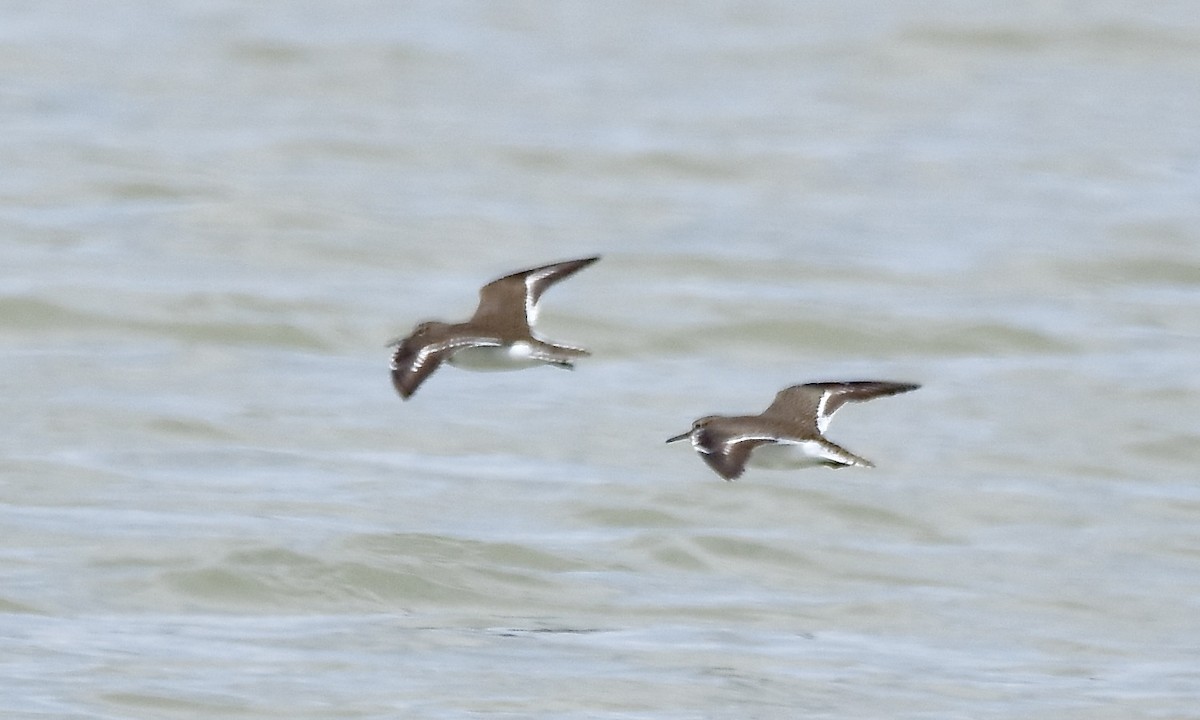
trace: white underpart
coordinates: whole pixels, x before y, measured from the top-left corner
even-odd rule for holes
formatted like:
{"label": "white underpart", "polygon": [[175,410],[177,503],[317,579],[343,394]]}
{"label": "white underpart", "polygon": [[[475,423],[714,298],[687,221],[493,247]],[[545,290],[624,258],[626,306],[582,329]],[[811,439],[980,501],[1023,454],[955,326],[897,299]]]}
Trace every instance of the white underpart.
{"label": "white underpart", "polygon": [[478,371],[496,371],[517,370],[535,366],[544,362],[533,357],[533,347],[527,342],[517,342],[507,346],[477,346],[464,348],[454,352],[448,359],[449,363],[460,368]]}
{"label": "white underpart", "polygon": [[823,464],[828,461],[845,462],[844,458],[830,454],[821,443],[814,441],[796,441],[786,440],[758,446],[752,451],[747,464],[756,467],[770,469],[789,469],[809,467]]}

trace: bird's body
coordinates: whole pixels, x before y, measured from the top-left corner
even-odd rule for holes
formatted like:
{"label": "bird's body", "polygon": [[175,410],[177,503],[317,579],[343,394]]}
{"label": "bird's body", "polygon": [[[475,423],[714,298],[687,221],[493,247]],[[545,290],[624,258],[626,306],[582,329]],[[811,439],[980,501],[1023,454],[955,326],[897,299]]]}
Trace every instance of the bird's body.
{"label": "bird's body", "polygon": [[410,335],[393,343],[396,348],[391,358],[391,374],[394,386],[402,398],[407,400],[442,362],[473,370],[515,370],[545,364],[571,369],[576,359],[590,355],[585,349],[551,342],[541,337],[534,331],[540,298],[546,289],[596,261],[598,256],[557,263],[521,271],[494,280],[481,288],[479,305],[469,321],[458,323],[429,321],[418,324]]}
{"label": "bird's body", "polygon": [[850,466],[873,467],[873,463],[828,440],[823,434],[834,412],[847,402],[858,402],[914,390],[920,385],[884,381],[816,382],[793,386],[779,392],[770,406],[762,414],[750,416],[707,416],[696,420],[690,430],[666,441],[673,442],[687,438],[709,466],[727,481],[741,476],[747,466],[770,468],[800,468],[821,465],[834,468]]}
{"label": "bird's body", "polygon": [[474,371],[505,371],[523,369],[546,363],[533,356],[533,346],[526,342],[517,341],[509,345],[478,345],[465,347],[451,354],[446,361],[453,366]]}

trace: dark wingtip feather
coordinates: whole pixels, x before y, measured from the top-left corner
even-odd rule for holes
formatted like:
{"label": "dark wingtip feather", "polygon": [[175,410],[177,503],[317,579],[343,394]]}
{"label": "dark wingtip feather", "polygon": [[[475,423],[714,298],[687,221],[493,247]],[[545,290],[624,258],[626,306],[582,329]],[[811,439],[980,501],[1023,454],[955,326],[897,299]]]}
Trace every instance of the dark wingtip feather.
{"label": "dark wingtip feather", "polygon": [[402,370],[391,370],[391,376],[392,382],[395,389],[401,399],[406,401],[416,392],[416,387],[409,387],[408,377]]}
{"label": "dark wingtip feather", "polygon": [[393,386],[402,400],[407,400],[414,394],[424,378],[420,373],[412,372],[412,362],[416,354],[410,342],[410,338],[401,339],[392,355],[390,366],[390,374]]}

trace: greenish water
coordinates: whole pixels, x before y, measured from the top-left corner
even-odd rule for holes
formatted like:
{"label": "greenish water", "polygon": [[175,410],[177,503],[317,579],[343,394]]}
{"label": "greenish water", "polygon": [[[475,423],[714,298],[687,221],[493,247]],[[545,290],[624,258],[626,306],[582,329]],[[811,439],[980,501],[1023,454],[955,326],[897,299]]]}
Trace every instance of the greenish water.
{"label": "greenish water", "polygon": [[[1198,151],[1200,36],[1190,6],[841,4],[360,3],[112,3],[92,9],[54,3],[0,8],[0,167],[0,384],[6,415],[0,459],[0,712],[11,718],[837,718],[1186,717],[1194,714],[1200,629],[1200,379],[1200,155]],[[574,372],[471,373],[444,367],[406,404],[391,392],[385,343],[421,319],[466,317],[481,283],[524,266],[595,253],[604,260],[546,294],[540,322],[547,335],[594,351]],[[829,436],[879,465],[872,471],[753,472],[724,484],[686,446],[662,444],[701,414],[758,412],[789,383],[866,377],[922,382],[917,392],[841,411]]]}

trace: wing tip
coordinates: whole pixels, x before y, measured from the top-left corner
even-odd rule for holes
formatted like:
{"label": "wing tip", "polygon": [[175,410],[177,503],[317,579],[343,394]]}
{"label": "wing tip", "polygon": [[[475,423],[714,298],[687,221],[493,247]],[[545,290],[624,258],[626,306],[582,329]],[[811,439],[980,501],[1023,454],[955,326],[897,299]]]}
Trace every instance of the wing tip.
{"label": "wing tip", "polygon": [[403,401],[407,401],[417,390],[419,384],[412,384],[410,378],[411,376],[401,370],[392,370],[391,375],[392,383],[397,393]]}

